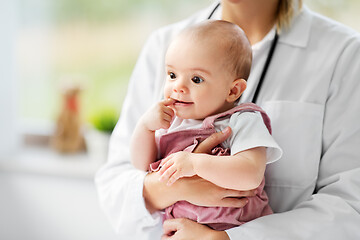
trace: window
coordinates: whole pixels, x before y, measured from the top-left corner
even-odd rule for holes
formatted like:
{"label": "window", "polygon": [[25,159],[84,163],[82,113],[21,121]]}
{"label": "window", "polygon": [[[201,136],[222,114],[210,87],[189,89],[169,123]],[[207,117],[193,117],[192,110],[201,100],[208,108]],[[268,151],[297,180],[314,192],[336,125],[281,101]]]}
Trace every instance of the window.
{"label": "window", "polygon": [[80,96],[81,116],[84,124],[91,123],[93,117],[107,111],[119,115],[123,99],[126,93],[128,80],[140,50],[150,32],[159,27],[178,20],[209,4],[206,0],[194,2],[190,0],[182,1],[169,1],[157,0],[149,2],[145,0],[137,1],[109,0],[105,1],[85,0],[59,0],[55,1],[39,0],[17,0],[13,5],[17,14],[18,27],[15,42],[17,93],[17,106],[21,132],[28,134],[50,135],[53,131],[55,122],[62,104],[61,92],[64,84],[71,82],[80,85],[82,90]]}
{"label": "window", "polygon": [[[11,1],[0,1],[0,51],[1,86],[0,91],[0,131],[0,153],[10,149],[17,144],[16,132],[32,134],[50,135],[54,128],[54,124],[62,104],[61,93],[61,85],[68,81],[77,82],[83,87],[80,97],[82,119],[85,124],[90,123],[94,115],[98,114],[105,110],[114,111],[118,116],[127,88],[127,83],[140,50],[147,37],[154,29],[181,19],[208,5],[213,1],[206,0],[195,1],[189,0],[178,1],[160,0],[147,1],[115,0],[98,1],[93,0],[15,0]],[[360,31],[358,12],[360,8],[360,4],[357,0],[308,1],[304,2],[315,10],[345,23]]]}

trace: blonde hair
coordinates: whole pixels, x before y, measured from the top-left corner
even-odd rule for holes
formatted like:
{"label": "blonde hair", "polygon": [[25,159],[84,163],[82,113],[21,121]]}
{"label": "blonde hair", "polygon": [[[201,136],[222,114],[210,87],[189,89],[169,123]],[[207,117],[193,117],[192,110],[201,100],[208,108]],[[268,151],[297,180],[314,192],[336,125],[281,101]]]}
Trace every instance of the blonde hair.
{"label": "blonde hair", "polygon": [[279,2],[277,14],[277,22],[276,20],[277,29],[279,32],[283,29],[286,29],[290,27],[291,21],[294,16],[295,13],[296,15],[296,10],[300,10],[302,8],[303,0],[279,0]]}

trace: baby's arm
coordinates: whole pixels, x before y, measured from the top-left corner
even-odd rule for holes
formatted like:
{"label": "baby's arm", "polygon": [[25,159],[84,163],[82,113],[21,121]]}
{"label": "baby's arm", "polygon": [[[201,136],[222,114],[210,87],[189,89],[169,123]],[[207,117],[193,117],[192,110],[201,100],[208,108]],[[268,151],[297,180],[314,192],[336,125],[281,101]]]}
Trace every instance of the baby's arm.
{"label": "baby's arm", "polygon": [[131,139],[130,149],[131,155],[131,160],[133,165],[137,168],[142,170],[147,171],[149,167],[149,164],[155,161],[157,156],[157,149],[155,139],[155,131],[161,128],[166,129],[170,127],[171,122],[174,112],[169,106],[175,101],[172,99],[166,99],[156,104],[151,108],[142,116],[137,124]]}
{"label": "baby's arm", "polygon": [[266,147],[256,147],[238,153],[232,156],[217,156],[205,154],[200,154],[184,152],[179,152],[171,155],[164,159],[160,170],[161,180],[168,180],[168,184],[171,184],[181,177],[185,177],[197,175],[221,187],[226,188],[240,190],[249,190],[257,188],[263,179],[266,166]]}

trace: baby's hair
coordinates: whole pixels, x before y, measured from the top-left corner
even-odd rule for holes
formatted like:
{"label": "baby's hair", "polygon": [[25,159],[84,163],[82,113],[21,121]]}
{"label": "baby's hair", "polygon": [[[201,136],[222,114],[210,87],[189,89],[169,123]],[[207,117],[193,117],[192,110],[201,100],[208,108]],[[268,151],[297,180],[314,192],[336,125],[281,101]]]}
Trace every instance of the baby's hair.
{"label": "baby's hair", "polygon": [[227,61],[223,62],[224,67],[230,71],[234,74],[235,79],[241,78],[247,80],[249,76],[252,62],[252,51],[250,43],[244,32],[240,27],[235,24],[226,21],[220,20],[209,20],[193,26],[185,30],[182,34],[190,34],[192,39],[195,40],[197,39],[203,42],[204,45],[209,43],[219,48],[223,48],[224,53]]}

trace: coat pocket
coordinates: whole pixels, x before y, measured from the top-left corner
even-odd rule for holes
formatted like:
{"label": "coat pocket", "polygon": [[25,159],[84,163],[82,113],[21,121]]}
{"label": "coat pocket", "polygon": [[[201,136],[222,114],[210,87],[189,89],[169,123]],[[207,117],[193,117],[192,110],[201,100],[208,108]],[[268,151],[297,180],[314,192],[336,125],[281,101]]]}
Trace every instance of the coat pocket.
{"label": "coat pocket", "polygon": [[283,150],[283,155],[281,159],[273,164],[269,164],[266,171],[266,186],[278,186],[302,188],[314,187],[318,174],[319,161],[321,157],[322,136],[324,105],[302,102],[280,101],[272,101],[270,102],[265,102],[262,106],[270,117],[273,131],[273,136]]}

